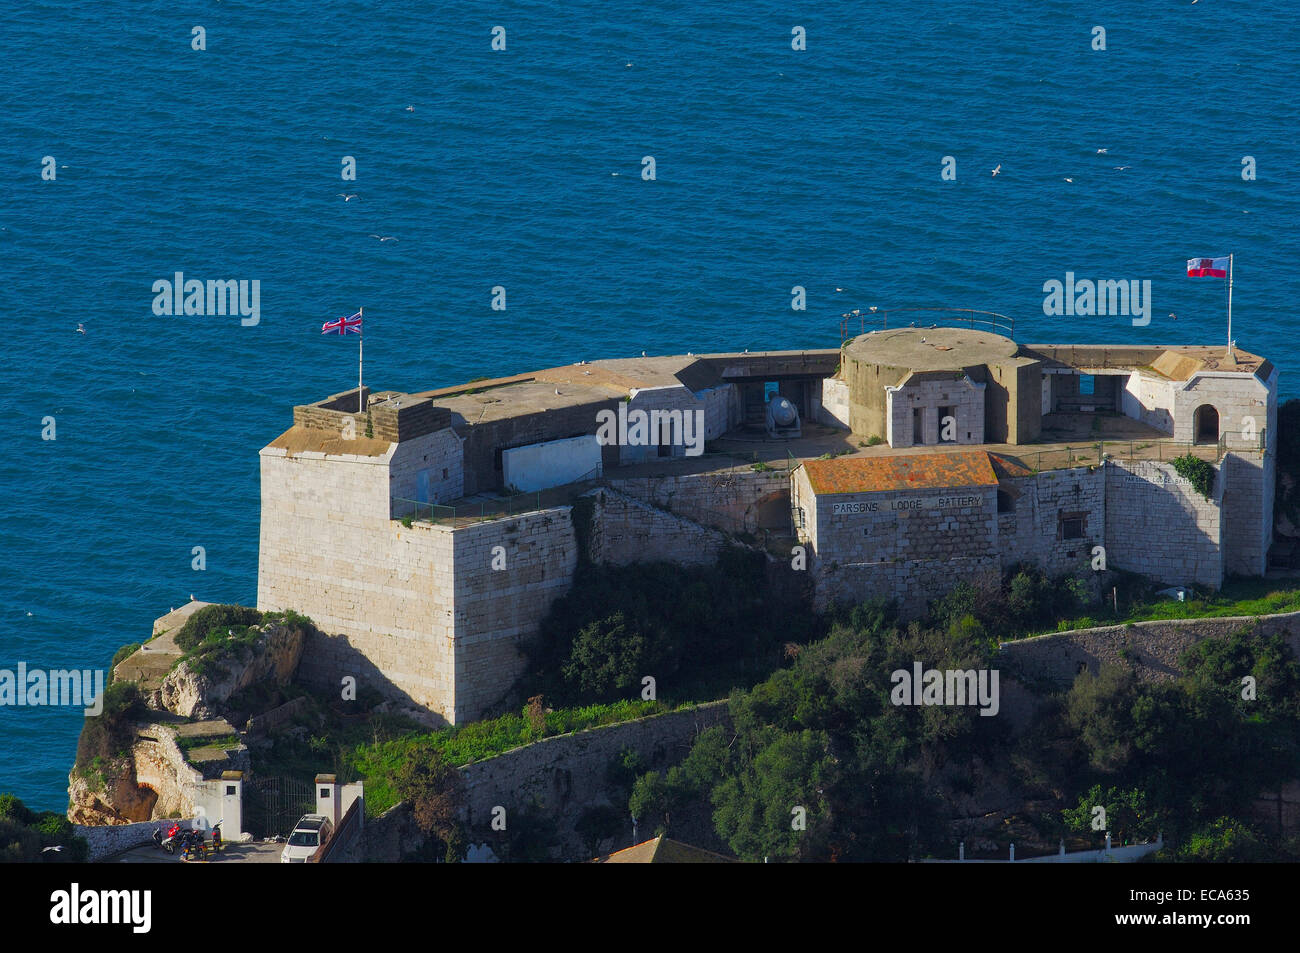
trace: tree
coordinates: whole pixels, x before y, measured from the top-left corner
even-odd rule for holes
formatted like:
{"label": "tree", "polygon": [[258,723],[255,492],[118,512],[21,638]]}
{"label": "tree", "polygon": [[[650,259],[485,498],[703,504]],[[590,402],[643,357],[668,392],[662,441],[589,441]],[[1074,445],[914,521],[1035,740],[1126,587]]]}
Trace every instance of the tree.
{"label": "tree", "polygon": [[[1063,819],[1068,829],[1082,834],[1099,835],[1104,832],[1112,832],[1112,846],[1119,846],[1139,838],[1146,840],[1159,835],[1162,827],[1160,815],[1147,803],[1147,795],[1139,789],[1104,788],[1095,784],[1088,792],[1080,797],[1077,808],[1062,811]],[[1097,807],[1103,808],[1105,823],[1100,829],[1095,826],[1099,816],[1096,812]]]}
{"label": "tree", "polygon": [[1178,860],[1201,863],[1256,862],[1270,859],[1268,850],[1249,826],[1238,820],[1228,817],[1220,817],[1194,834],[1176,854]]}
{"label": "tree", "polygon": [[460,815],[464,797],[464,782],[460,771],[443,760],[437,749],[428,744],[419,744],[411,750],[393,776],[392,784],[399,797],[410,803],[413,818],[418,828],[444,846],[444,862],[455,862],[463,859],[469,844]]}

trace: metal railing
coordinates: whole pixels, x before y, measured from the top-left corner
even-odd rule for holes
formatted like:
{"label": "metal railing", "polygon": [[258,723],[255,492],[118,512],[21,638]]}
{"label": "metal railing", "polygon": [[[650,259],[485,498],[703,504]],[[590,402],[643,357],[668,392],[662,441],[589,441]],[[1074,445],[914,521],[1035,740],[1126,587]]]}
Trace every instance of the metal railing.
{"label": "metal railing", "polygon": [[1097,440],[1048,450],[1034,451],[1027,448],[1005,454],[1017,458],[1034,470],[1047,470],[1090,465],[1098,465],[1108,459],[1130,462],[1148,461],[1166,463],[1188,454],[1209,462],[1218,463],[1226,453],[1263,453],[1267,445],[1264,431],[1255,434],[1236,432],[1221,434],[1216,442],[1184,442],[1165,439],[1137,440]]}
{"label": "metal railing", "polygon": [[[955,324],[973,329],[980,328],[1009,337],[1014,337],[1014,318],[1000,313],[975,309],[934,307],[871,309],[864,312],[860,308],[841,315],[841,345],[848,339],[852,319],[859,320],[859,334],[865,333],[866,325],[879,326],[879,330],[887,330],[890,326],[889,318],[891,314],[933,313],[960,314],[967,317],[942,319],[944,327]],[[896,321],[893,327],[908,326]],[[917,326],[922,322],[913,321],[909,326]]]}

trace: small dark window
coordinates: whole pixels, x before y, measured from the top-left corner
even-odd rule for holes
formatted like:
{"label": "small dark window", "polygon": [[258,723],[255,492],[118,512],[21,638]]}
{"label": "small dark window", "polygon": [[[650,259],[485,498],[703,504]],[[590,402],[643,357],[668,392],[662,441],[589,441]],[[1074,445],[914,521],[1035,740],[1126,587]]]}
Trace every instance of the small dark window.
{"label": "small dark window", "polygon": [[442,479],[448,479],[448,468],[442,468]]}
{"label": "small dark window", "polygon": [[503,468],[503,449],[495,449],[494,456],[494,469],[500,472]]}
{"label": "small dark window", "polygon": [[327,788],[320,788],[320,799],[329,799],[330,795],[330,790]]}
{"label": "small dark window", "polygon": [[997,493],[997,512],[1002,513],[1007,513],[1014,512],[1015,508],[1015,499],[1011,494],[1005,491],[999,490]]}
{"label": "small dark window", "polygon": [[1062,519],[1061,525],[1062,533],[1062,538],[1067,540],[1080,539],[1084,537],[1083,520],[1081,517],[1069,517]]}
{"label": "small dark window", "polygon": [[236,786],[232,785],[228,785],[225,789],[225,796],[234,796],[237,791]]}

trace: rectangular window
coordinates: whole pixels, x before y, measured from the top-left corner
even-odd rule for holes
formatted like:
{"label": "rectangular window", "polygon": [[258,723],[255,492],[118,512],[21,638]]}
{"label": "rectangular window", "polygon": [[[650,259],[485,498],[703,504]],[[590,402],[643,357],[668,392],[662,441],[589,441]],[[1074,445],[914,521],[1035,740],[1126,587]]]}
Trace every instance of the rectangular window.
{"label": "rectangular window", "polygon": [[1059,538],[1066,540],[1083,539],[1085,532],[1085,517],[1080,514],[1061,514],[1059,526]]}
{"label": "rectangular window", "polygon": [[1091,396],[1095,394],[1095,380],[1094,375],[1086,374],[1081,374],[1079,378],[1079,394],[1084,395]]}
{"label": "rectangular window", "polygon": [[923,408],[913,408],[913,445],[924,445]]}

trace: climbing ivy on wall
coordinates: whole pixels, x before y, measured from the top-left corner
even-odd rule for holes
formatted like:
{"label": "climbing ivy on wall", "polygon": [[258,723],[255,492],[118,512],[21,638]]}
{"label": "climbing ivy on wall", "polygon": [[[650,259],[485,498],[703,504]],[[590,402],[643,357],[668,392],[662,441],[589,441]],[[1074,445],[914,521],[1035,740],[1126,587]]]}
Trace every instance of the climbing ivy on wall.
{"label": "climbing ivy on wall", "polygon": [[1191,483],[1194,489],[1207,499],[1212,499],[1213,483],[1215,472],[1213,465],[1189,453],[1172,460],[1172,464],[1176,472]]}

